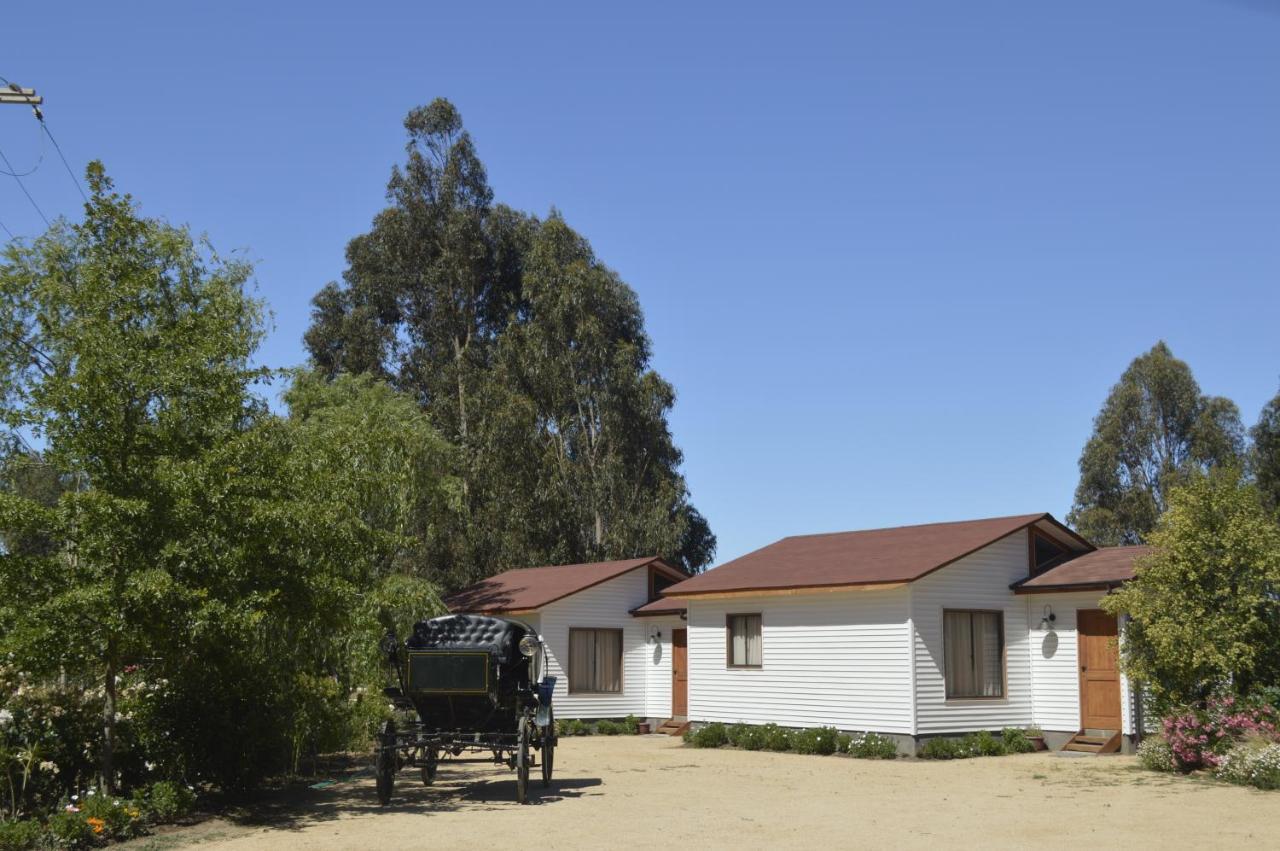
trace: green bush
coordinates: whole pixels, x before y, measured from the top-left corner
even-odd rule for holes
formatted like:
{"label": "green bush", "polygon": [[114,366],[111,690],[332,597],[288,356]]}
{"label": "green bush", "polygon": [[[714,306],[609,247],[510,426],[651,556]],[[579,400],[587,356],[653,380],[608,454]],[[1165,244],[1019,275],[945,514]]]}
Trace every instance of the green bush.
{"label": "green bush", "polygon": [[699,748],[719,748],[729,743],[726,725],[719,723],[711,723],[694,730],[685,732],[684,741],[689,745]]}
{"label": "green bush", "polygon": [[634,714],[628,714],[622,723],[624,727],[624,732],[632,735],[637,734],[640,721]]}
{"label": "green bush", "polygon": [[771,723],[764,725],[760,728],[763,739],[763,749],[778,752],[785,752],[793,749],[793,731]]}
{"label": "green bush", "polygon": [[37,821],[31,820],[21,821],[0,821],[0,851],[24,851],[35,848],[44,836],[44,829]]}
{"label": "green bush", "polygon": [[851,753],[854,737],[850,734],[842,733],[838,735],[837,744],[837,753]]}
{"label": "green bush", "polygon": [[195,799],[194,793],[187,787],[174,781],[160,781],[135,795],[135,801],[143,807],[153,821],[159,824],[172,823],[188,815],[194,807]]}
{"label": "green bush", "polygon": [[808,728],[794,732],[792,739],[792,749],[801,754],[829,755],[834,753],[837,747],[839,734],[837,730],[831,727],[821,727],[817,728]]}
{"label": "green bush", "polygon": [[1139,763],[1144,768],[1155,771],[1169,772],[1178,771],[1178,764],[1171,745],[1167,740],[1160,736],[1150,736],[1142,740],[1137,749],[1137,755]]}
{"label": "green bush", "polygon": [[875,759],[895,759],[898,755],[897,743],[893,739],[869,732],[851,737],[848,745],[841,750],[858,758]]}
{"label": "green bush", "polygon": [[1267,742],[1262,740],[1248,740],[1233,747],[1225,756],[1215,772],[1219,778],[1236,784],[1253,786],[1265,790],[1280,789],[1280,744]]}
{"label": "green bush", "polygon": [[54,814],[49,820],[47,827],[49,834],[55,838],[61,847],[75,849],[88,847],[95,839],[95,833],[93,828],[81,813],[75,812],[62,811]]}
{"label": "green bush", "polygon": [[625,722],[619,722],[607,719],[604,719],[597,722],[595,726],[595,734],[609,736],[620,735],[630,733],[634,733],[634,728],[629,729]]}
{"label": "green bush", "polygon": [[986,730],[965,735],[960,743],[960,749],[966,752],[964,756],[1002,756],[1007,754],[1007,750],[1002,742]]}
{"label": "green bush", "polygon": [[739,737],[737,746],[749,751],[757,751],[762,750],[766,747],[767,734],[764,728],[758,725],[742,725],[743,729]]}
{"label": "green bush", "polygon": [[1001,740],[1008,753],[1028,753],[1035,751],[1035,746],[1028,737],[1026,732],[1017,728],[1005,728],[1001,734]]}
{"label": "green bush", "polygon": [[565,719],[557,721],[558,731],[558,735],[565,737],[590,735],[592,731],[590,725],[578,719]]}
{"label": "green bush", "polygon": [[918,756],[923,759],[936,759],[945,760],[961,758],[969,754],[962,754],[959,742],[953,739],[939,738],[932,738],[927,740],[918,752]]}

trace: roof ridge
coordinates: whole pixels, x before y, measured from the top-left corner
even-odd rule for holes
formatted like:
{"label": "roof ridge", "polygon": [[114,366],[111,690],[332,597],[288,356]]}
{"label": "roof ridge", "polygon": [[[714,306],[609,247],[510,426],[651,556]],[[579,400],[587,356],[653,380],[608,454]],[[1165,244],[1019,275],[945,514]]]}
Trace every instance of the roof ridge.
{"label": "roof ridge", "polygon": [[965,520],[949,521],[941,521],[859,529],[854,529],[830,532],[789,535],[777,540],[774,544],[787,540],[888,531],[935,526],[959,525],[1006,520],[1024,520],[1032,518],[1042,518],[1051,516],[1049,512],[1034,513],[975,518]]}
{"label": "roof ridge", "polygon": [[660,559],[660,556],[643,556],[639,557],[616,559],[607,559],[591,562],[545,565],[509,568],[486,578],[492,578],[507,573],[526,571],[535,571],[553,569],[577,568],[624,562],[646,562]]}

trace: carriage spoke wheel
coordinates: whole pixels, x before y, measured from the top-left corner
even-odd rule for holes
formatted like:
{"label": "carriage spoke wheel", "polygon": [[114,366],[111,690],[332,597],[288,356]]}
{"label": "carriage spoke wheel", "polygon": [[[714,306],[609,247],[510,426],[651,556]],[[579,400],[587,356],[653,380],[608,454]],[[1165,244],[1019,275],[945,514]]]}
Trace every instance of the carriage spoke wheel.
{"label": "carriage spoke wheel", "polygon": [[437,772],[438,764],[438,758],[437,753],[434,748],[427,748],[421,769],[422,781],[424,785],[429,786],[433,783]]}
{"label": "carriage spoke wheel", "polygon": [[375,759],[376,788],[379,802],[384,806],[390,803],[394,781],[394,777],[397,767],[397,755],[395,749],[396,735],[394,722],[388,720],[384,724],[378,736],[378,748]]}
{"label": "carriage spoke wheel", "polygon": [[517,785],[517,802],[522,805],[527,803],[528,784],[530,768],[530,744],[531,734],[530,723],[528,715],[521,715],[518,728],[519,736],[519,742],[516,757]]}
{"label": "carriage spoke wheel", "polygon": [[542,735],[541,761],[542,775],[542,782],[544,787],[549,787],[552,778],[555,741],[555,724],[553,711],[550,710],[547,724]]}

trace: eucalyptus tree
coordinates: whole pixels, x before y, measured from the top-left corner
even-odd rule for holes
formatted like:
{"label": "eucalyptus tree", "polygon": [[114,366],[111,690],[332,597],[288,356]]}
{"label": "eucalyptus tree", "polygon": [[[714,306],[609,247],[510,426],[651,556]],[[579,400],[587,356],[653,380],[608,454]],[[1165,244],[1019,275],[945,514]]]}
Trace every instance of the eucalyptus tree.
{"label": "eucalyptus tree", "polygon": [[1280,394],[1276,394],[1264,407],[1257,422],[1250,432],[1252,438],[1251,467],[1262,497],[1264,501],[1272,511],[1280,511]]}
{"label": "eucalyptus tree", "polygon": [[1193,472],[1239,463],[1244,449],[1244,433],[1236,405],[1228,399],[1204,395],[1186,363],[1174,357],[1163,340],[1131,363],[1106,399],[1079,461],[1080,478],[1069,520],[1082,534],[1101,545],[1144,542],[1167,505],[1167,490]]}
{"label": "eucalyptus tree", "polygon": [[313,301],[313,323],[304,338],[316,370],[330,378],[345,372],[371,374],[414,396],[442,435],[455,445],[463,508],[444,581],[452,586],[510,567],[546,562],[662,553],[697,571],[712,559],[716,542],[705,519],[691,506],[666,418],[675,397],[672,388],[649,367],[650,349],[635,293],[591,254],[590,247],[555,214],[546,222],[496,203],[473,143],[454,106],[438,100],[408,113],[406,163],[394,169],[387,188],[388,207],[376,216],[371,230],[349,242],[343,282],[326,285]]}

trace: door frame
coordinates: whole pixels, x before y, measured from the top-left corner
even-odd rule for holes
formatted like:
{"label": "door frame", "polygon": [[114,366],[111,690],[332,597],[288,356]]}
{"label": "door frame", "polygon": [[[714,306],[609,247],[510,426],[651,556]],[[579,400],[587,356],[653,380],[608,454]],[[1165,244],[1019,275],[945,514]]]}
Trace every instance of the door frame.
{"label": "door frame", "polygon": [[1083,648],[1086,635],[1100,638],[1105,636],[1088,633],[1083,629],[1084,615],[1099,615],[1115,623],[1115,642],[1110,648],[1110,655],[1115,661],[1116,685],[1116,733],[1122,732],[1124,721],[1123,709],[1124,697],[1123,679],[1119,663],[1119,618],[1100,609],[1077,609],[1076,614],[1077,656],[1077,672],[1079,687],[1079,717],[1080,729],[1089,729],[1094,727],[1086,723],[1086,691],[1089,680],[1086,676],[1085,659]]}

